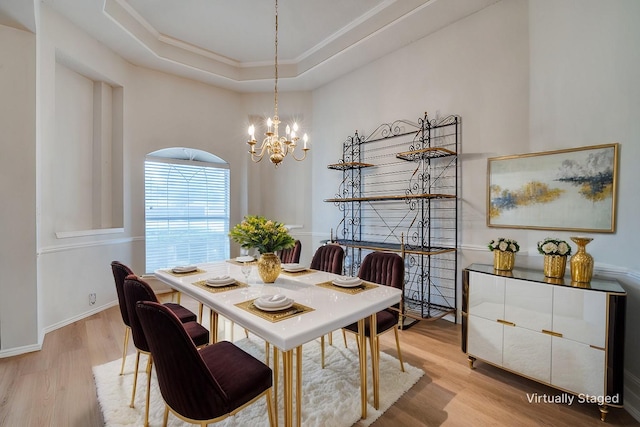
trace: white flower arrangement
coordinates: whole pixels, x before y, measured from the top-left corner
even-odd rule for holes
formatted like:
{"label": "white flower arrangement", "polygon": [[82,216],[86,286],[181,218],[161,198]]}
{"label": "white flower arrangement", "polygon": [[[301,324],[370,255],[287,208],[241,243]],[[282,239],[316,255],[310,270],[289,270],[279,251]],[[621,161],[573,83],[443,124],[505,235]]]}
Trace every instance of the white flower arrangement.
{"label": "white flower arrangement", "polygon": [[491,251],[498,250],[504,252],[518,252],[520,249],[519,245],[516,240],[500,237],[489,242],[488,247]]}
{"label": "white flower arrangement", "polygon": [[569,256],[572,250],[571,246],[565,241],[560,239],[548,237],[541,241],[537,245],[539,253],[545,255],[552,255]]}

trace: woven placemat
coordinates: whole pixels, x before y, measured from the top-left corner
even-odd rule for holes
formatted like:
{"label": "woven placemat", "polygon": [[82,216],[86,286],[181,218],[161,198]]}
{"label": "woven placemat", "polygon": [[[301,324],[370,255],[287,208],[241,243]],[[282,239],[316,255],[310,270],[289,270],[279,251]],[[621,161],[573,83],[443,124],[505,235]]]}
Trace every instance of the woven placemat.
{"label": "woven placemat", "polygon": [[302,314],[313,311],[313,308],[294,302],[292,306],[286,309],[277,311],[269,312],[258,309],[254,304],[255,299],[250,300],[235,304],[236,306],[273,323],[281,321]]}
{"label": "woven placemat", "polygon": [[242,266],[243,265],[255,265],[257,264],[257,260],[252,261],[248,262],[241,262],[237,261],[234,259],[229,259],[225,261],[227,262],[236,265]]}
{"label": "woven placemat", "polygon": [[193,282],[193,284],[212,293],[217,293],[235,289],[247,287],[248,285],[245,283],[237,281],[231,284],[223,286],[210,286],[206,285],[206,280],[201,280],[199,281]]}
{"label": "woven placemat", "polygon": [[315,285],[325,288],[342,292],[350,294],[357,294],[378,287],[379,285],[363,281],[361,285],[353,287],[342,287],[334,285],[331,280],[326,282],[319,283]]}
{"label": "woven placemat", "polygon": [[207,271],[198,268],[194,271],[183,273],[177,273],[172,271],[172,269],[164,270],[167,273],[173,276],[178,277],[182,277],[204,273]]}
{"label": "woven placemat", "polygon": [[316,270],[308,269],[292,272],[283,270],[281,272],[282,274],[290,276],[300,276],[316,272]]}

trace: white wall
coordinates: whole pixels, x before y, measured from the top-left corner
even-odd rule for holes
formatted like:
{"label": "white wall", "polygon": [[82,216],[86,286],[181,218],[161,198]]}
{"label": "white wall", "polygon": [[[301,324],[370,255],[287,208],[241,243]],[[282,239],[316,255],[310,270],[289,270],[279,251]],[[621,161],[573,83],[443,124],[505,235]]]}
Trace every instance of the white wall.
{"label": "white wall", "polygon": [[[3,201],[0,211],[0,351],[15,348],[28,348],[38,340],[36,308],[37,295],[36,282],[36,234],[35,230],[36,212],[35,198],[36,178],[36,102],[35,91],[36,57],[35,52],[36,40],[34,34],[0,25],[0,95],[0,195]],[[32,314],[24,317],[24,312]]]}

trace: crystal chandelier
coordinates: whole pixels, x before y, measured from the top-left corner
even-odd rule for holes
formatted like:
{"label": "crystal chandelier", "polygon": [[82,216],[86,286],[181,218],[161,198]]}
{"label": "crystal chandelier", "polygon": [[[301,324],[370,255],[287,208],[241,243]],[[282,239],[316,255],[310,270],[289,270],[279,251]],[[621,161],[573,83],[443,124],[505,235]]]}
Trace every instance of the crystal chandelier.
{"label": "crystal chandelier", "polygon": [[278,114],[278,0],[275,0],[275,77],[274,100],[274,113],[273,120],[269,117],[266,123],[268,129],[265,133],[265,137],[257,151],[256,149],[255,128],[253,124],[250,125],[248,130],[249,136],[247,143],[250,147],[249,153],[253,162],[260,162],[267,153],[270,160],[277,168],[289,153],[295,160],[300,161],[304,160],[310,148],[308,142],[308,137],[306,132],[302,138],[303,142],[302,150],[304,154],[299,158],[295,156],[294,152],[300,138],[298,136],[298,126],[296,122],[291,126],[287,125],[285,130],[286,136],[279,136],[278,131],[280,122]]}

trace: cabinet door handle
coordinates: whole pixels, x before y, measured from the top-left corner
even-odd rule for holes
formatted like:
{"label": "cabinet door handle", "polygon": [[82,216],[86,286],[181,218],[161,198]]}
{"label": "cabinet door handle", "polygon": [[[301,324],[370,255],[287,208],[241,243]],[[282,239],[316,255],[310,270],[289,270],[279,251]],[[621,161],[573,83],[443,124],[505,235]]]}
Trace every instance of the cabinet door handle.
{"label": "cabinet door handle", "polygon": [[552,331],[546,330],[543,329],[541,332],[546,334],[558,337],[562,337],[564,336],[560,333]]}
{"label": "cabinet door handle", "polygon": [[501,319],[497,319],[497,323],[498,322],[505,325],[512,326],[516,326],[515,323],[511,322]]}

